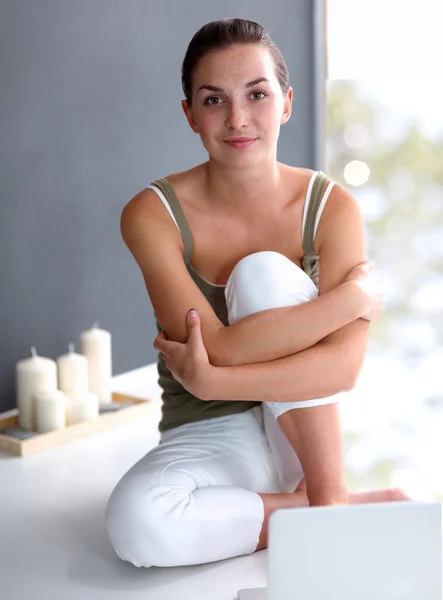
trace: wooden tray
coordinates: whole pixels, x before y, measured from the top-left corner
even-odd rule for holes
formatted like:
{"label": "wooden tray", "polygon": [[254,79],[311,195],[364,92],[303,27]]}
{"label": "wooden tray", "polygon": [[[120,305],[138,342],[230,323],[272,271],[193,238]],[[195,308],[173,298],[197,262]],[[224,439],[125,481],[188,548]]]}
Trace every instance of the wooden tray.
{"label": "wooden tray", "polygon": [[21,430],[27,438],[22,439],[1,432],[7,428],[18,428],[18,415],[3,417],[0,413],[0,450],[18,456],[23,456],[36,453],[63,445],[71,441],[89,436],[95,433],[110,429],[124,423],[138,419],[149,414],[153,409],[154,405],[152,401],[142,399],[113,392],[112,396],[113,404],[122,405],[117,409],[111,411],[106,410],[105,406],[101,406],[99,417],[93,420],[80,422],[61,429],[45,433],[27,432]]}

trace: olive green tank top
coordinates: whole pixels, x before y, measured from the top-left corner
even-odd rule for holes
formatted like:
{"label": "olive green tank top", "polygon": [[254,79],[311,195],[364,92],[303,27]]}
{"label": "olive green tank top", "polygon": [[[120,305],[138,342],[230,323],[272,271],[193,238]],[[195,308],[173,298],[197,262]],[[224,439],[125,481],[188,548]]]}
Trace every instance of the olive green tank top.
{"label": "olive green tank top", "polygon": [[[165,365],[163,356],[159,351],[157,362],[158,382],[162,390],[162,416],[159,426],[160,433],[187,423],[248,411],[262,402],[220,400],[202,401],[188,391],[175,379]],[[209,302],[220,320],[225,326],[229,326],[227,305],[225,298],[225,286],[213,284],[204,279],[193,267],[191,261],[193,253],[193,238],[183,210],[173,189],[166,179],[160,177],[148,186],[157,193],[180,231],[184,246],[184,262],[190,275]],[[314,171],[308,186],[304,207],[302,229],[302,241],[305,254],[302,260],[302,268],[311,277],[318,290],[318,279],[319,273],[318,256],[313,245],[320,216],[328,196],[333,186],[332,180],[324,193],[328,178],[322,171]],[[157,331],[162,331],[159,322],[154,312]]]}

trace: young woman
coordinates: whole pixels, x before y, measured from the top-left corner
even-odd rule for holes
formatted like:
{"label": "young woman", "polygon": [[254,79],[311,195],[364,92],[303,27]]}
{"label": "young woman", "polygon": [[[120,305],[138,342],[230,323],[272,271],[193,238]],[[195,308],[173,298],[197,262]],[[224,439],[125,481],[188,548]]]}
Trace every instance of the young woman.
{"label": "young woman", "polygon": [[[381,314],[381,298],[366,260],[360,211],[351,194],[319,172],[284,164],[276,160],[280,127],[290,119],[293,95],[284,58],[261,25],[237,18],[207,23],[192,38],[183,63],[182,80],[185,99],[181,103],[192,131],[199,135],[209,155],[208,161],[191,169],[156,180],[127,203],[121,215],[121,235],[141,269],[156,316],[159,382],[163,390],[161,442],[127,472],[113,491],[106,509],[107,532],[118,556],[138,566],[166,566],[198,564],[250,553],[267,546],[268,517],[277,508],[407,499],[397,488],[350,495],[345,486],[337,394],[353,388],[364,358],[369,322]],[[198,311],[192,320],[190,309]]]}

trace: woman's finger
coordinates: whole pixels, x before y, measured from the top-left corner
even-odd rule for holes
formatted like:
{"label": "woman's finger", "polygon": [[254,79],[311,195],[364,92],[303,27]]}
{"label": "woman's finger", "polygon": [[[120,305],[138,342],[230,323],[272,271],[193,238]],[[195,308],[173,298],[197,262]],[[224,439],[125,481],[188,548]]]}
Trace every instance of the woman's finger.
{"label": "woman's finger", "polygon": [[154,348],[161,351],[166,347],[166,343],[167,341],[164,335],[159,334],[155,339],[153,344]]}

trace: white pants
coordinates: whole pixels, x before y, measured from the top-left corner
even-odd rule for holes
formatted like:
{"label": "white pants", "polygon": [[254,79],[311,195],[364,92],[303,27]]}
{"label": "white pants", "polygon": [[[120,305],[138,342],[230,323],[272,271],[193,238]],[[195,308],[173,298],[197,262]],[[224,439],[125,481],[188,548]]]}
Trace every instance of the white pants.
{"label": "white pants", "polygon": [[[338,395],[327,398],[292,403],[266,402],[242,413],[185,424],[162,433],[159,445],[150,451],[125,474],[113,491],[106,507],[106,526],[110,541],[119,557],[138,566],[178,566],[206,563],[252,553],[256,550],[264,518],[264,508],[260,493],[293,492],[303,476],[300,461],[280,427],[277,418],[286,411],[304,406],[314,406],[338,401]],[[225,292],[230,325],[249,314],[272,308],[299,304],[318,297],[316,287],[306,273],[280,253],[265,251],[247,256],[236,265],[228,281]]]}

